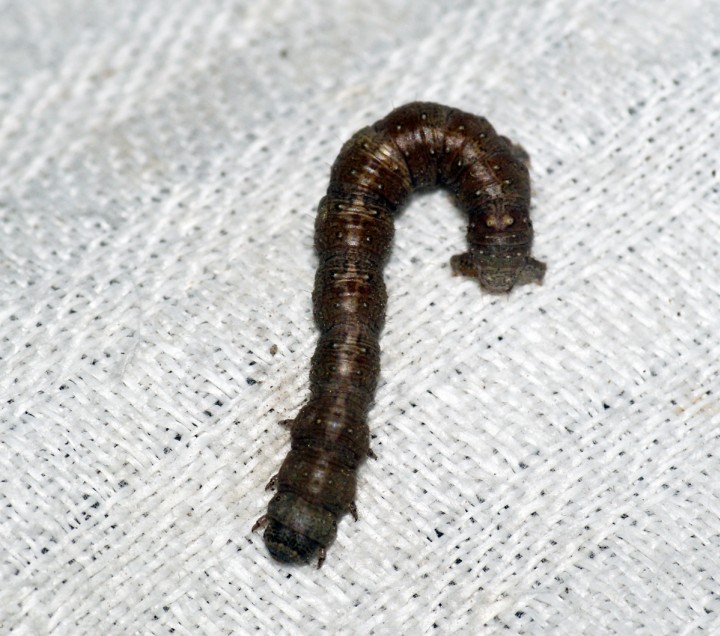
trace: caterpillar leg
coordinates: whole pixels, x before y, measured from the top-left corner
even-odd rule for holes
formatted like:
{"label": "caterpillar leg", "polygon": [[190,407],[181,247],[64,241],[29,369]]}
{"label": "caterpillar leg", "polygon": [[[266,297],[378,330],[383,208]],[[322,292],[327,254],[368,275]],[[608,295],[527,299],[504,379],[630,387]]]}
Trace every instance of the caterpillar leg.
{"label": "caterpillar leg", "polygon": [[521,285],[533,283],[542,284],[547,267],[545,263],[539,261],[531,257],[527,257],[526,263],[519,273],[516,282],[517,285]]}
{"label": "caterpillar leg", "polygon": [[477,278],[477,270],[471,255],[470,253],[466,252],[467,253],[458,254],[451,257],[450,262],[453,277],[461,275],[473,278]]}
{"label": "caterpillar leg", "polygon": [[358,521],[359,517],[358,516],[357,508],[355,502],[351,502],[348,507],[347,510],[352,516],[355,521]]}
{"label": "caterpillar leg", "polygon": [[269,515],[263,515],[257,520],[253,526],[251,532],[255,532],[267,526],[270,520]]}
{"label": "caterpillar leg", "polygon": [[271,477],[270,481],[266,484],[265,490],[271,490],[275,488],[277,484],[278,478],[278,474],[276,474]]}

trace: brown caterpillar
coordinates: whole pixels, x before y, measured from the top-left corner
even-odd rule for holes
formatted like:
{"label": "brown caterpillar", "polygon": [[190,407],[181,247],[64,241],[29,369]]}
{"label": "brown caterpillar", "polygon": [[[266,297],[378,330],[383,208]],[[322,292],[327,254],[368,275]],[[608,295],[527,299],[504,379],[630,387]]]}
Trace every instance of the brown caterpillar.
{"label": "brown caterpillar", "polygon": [[369,452],[369,430],[366,422],[379,374],[379,338],[385,315],[386,293],[382,272],[394,234],[393,218],[414,190],[442,186],[454,194],[459,207],[468,214],[468,251],[450,259],[453,273],[478,278],[481,288],[492,293],[507,293],[516,285],[542,282],[546,266],[530,256],[533,232],[529,216],[530,192],[527,155],[521,147],[498,135],[486,119],[434,103],[411,103],[396,109],[378,122],[357,132],[342,148],[332,168],[327,194],[320,202],[316,221],[315,244],[319,259],[313,294],[314,316],[321,333],[310,367],[310,398],[290,424],[292,447],[277,475],[267,485],[278,489],[265,514],[252,529],[267,526],[263,537],[272,556],[280,562],[305,562],[317,554],[319,568],[325,558],[326,548],[335,538],[338,519],[348,511],[357,519],[354,501],[357,468]]}

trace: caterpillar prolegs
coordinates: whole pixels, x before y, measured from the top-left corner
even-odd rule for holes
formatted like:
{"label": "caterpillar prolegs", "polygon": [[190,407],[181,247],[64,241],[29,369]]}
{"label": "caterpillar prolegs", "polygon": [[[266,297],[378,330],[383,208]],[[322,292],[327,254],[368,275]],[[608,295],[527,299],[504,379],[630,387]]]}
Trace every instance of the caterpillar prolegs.
{"label": "caterpillar prolegs", "polygon": [[496,132],[486,119],[442,105],[418,102],[399,107],[372,126],[361,129],[344,144],[331,170],[328,192],[320,202],[315,229],[315,244],[319,260],[313,295],[314,316],[321,333],[310,369],[310,398],[291,423],[291,450],[269,486],[278,489],[255,528],[267,526],[263,537],[272,556],[280,562],[305,562],[317,555],[320,568],[328,545],[335,539],[338,518],[348,511],[357,519],[354,503],[357,467],[370,452],[367,418],[379,375],[379,338],[385,315],[386,293],[382,272],[394,234],[393,218],[414,190],[437,187],[448,188],[469,220],[467,230],[468,251],[451,258],[452,273],[475,277],[484,291],[506,294],[516,285],[542,282],[546,266],[530,256],[533,233],[529,216],[530,188],[526,152]]}

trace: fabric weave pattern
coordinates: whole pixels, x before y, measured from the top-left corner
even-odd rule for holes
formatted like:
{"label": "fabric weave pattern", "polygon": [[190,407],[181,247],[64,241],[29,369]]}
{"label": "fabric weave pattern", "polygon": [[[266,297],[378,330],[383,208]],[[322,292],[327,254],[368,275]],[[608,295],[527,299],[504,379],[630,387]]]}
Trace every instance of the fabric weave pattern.
{"label": "fabric weave pattern", "polygon": [[[672,634],[714,633],[720,628],[720,488],[717,473],[720,452],[719,219],[720,5],[699,0],[620,3],[556,0],[429,3],[339,1],[328,6],[286,2],[49,0],[32,4],[2,1],[0,28],[0,405],[0,634],[368,633]],[[344,518],[323,570],[279,567],[250,528],[267,506],[265,485],[288,451],[288,436],[276,422],[295,415],[307,394],[309,362],[318,336],[311,317],[314,215],[334,157],[348,136],[403,103],[421,98],[480,114],[527,150],[532,159],[534,254],[549,265],[543,287],[520,287],[507,298],[484,295],[474,281],[450,277],[449,258],[464,246],[464,219],[444,193],[417,196],[398,220],[392,256],[385,270],[389,311],[381,341],[381,380],[369,421],[377,458],[359,469],[358,522]]]}

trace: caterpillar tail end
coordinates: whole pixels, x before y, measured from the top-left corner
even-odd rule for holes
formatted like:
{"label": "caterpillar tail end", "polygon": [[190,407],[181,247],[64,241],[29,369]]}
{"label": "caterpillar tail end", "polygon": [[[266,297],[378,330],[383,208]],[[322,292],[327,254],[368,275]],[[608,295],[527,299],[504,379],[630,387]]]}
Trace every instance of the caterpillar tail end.
{"label": "caterpillar tail end", "polygon": [[546,269],[546,264],[531,257],[523,257],[521,261],[513,260],[507,260],[499,261],[491,257],[487,258],[479,257],[469,252],[452,256],[450,263],[453,275],[461,275],[476,279],[484,291],[496,294],[508,293],[516,286],[533,283],[542,284]]}

